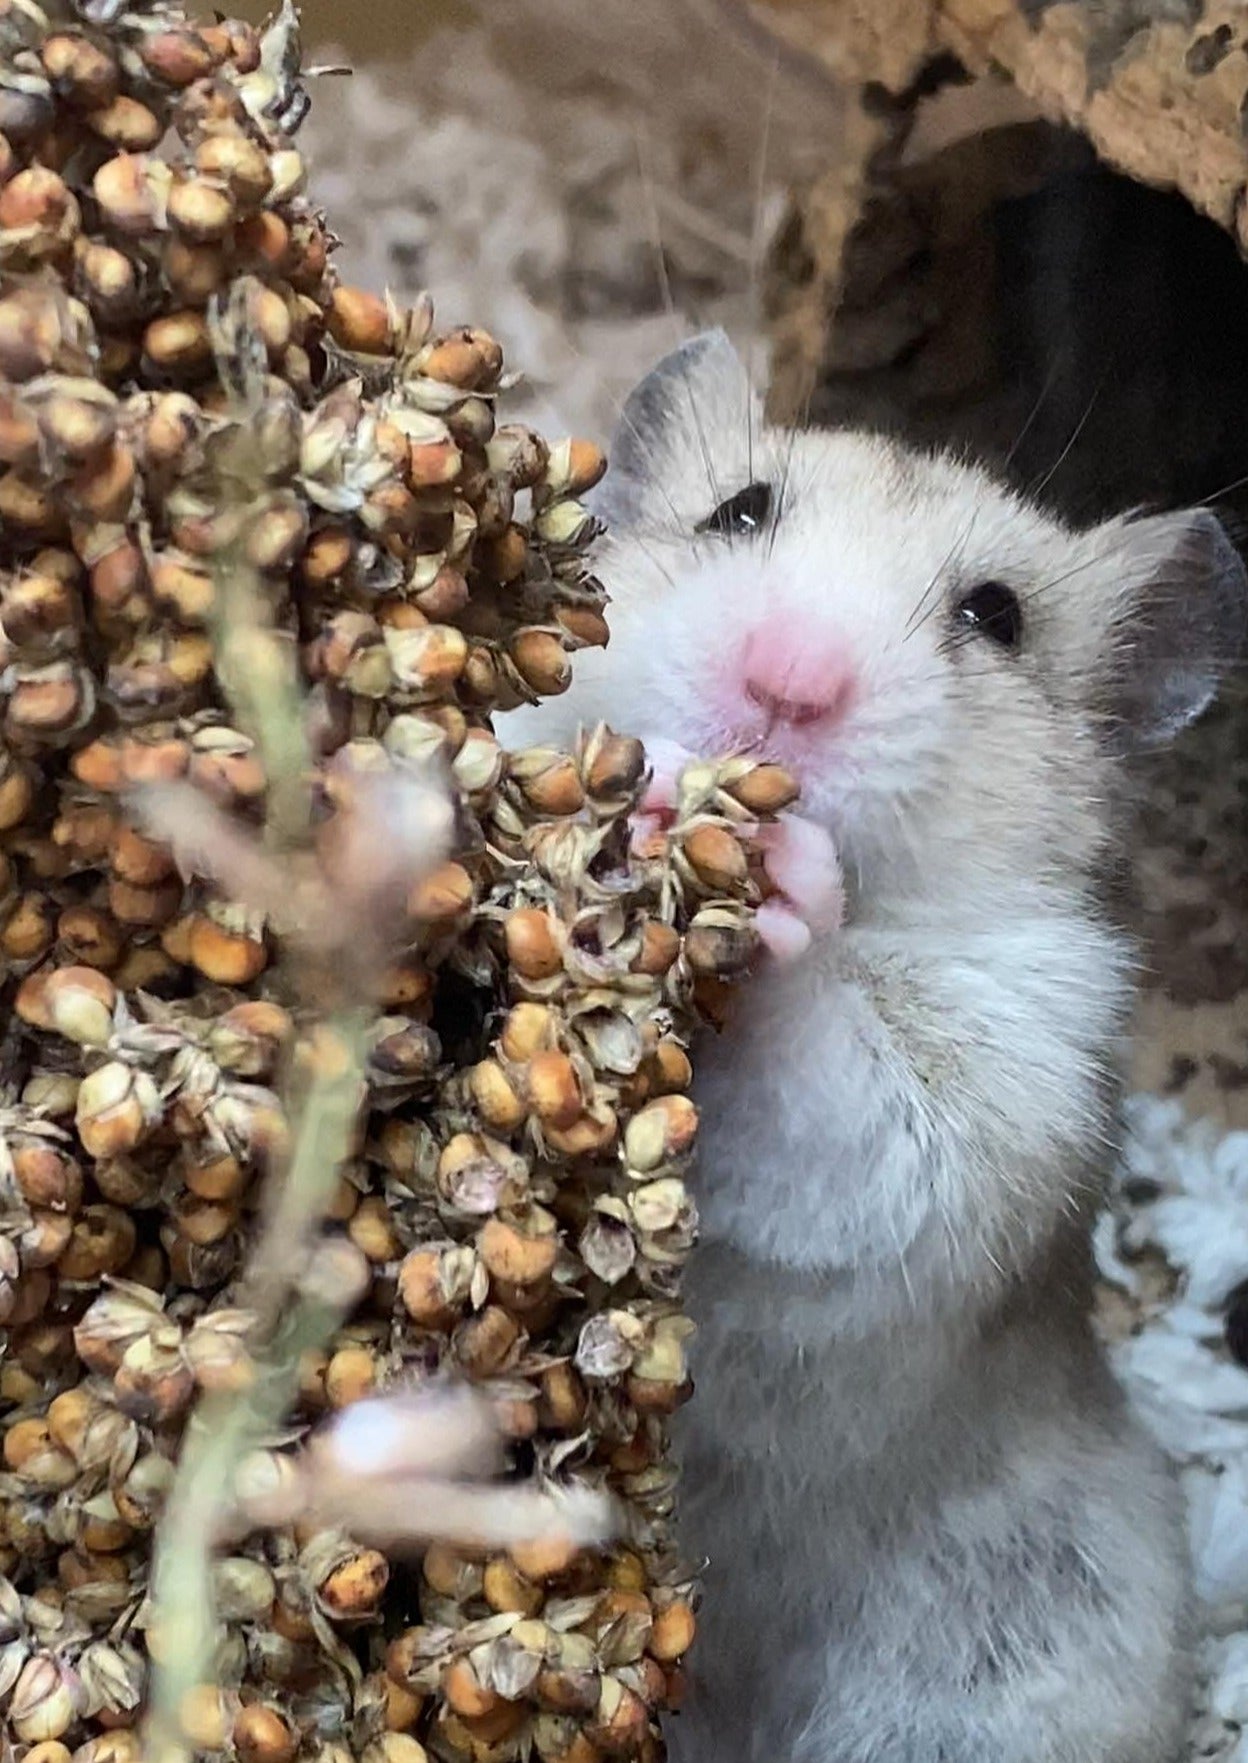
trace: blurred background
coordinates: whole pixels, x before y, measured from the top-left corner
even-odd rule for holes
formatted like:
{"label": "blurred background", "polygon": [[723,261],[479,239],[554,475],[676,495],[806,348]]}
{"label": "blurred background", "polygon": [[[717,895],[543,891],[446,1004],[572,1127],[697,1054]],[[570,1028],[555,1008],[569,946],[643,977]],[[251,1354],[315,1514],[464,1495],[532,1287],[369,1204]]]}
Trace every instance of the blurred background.
{"label": "blurred background", "polygon": [[[720,0],[612,0],[592,8],[571,0],[379,0],[359,4],[314,0],[301,8],[310,63],[349,62],[353,75],[318,79],[303,137],[320,198],[343,242],[338,260],[345,276],[404,295],[428,286],[448,324],[470,318],[496,332],[526,379],[512,412],[601,437],[612,427],[615,405],[653,359],[692,326],[724,322],[742,343],[755,336],[763,250],[779,221],[786,190],[813,176],[835,146],[841,110],[837,88],[812,62],[763,46],[740,24],[727,28]],[[258,21],[268,8],[250,0],[239,9]]]}

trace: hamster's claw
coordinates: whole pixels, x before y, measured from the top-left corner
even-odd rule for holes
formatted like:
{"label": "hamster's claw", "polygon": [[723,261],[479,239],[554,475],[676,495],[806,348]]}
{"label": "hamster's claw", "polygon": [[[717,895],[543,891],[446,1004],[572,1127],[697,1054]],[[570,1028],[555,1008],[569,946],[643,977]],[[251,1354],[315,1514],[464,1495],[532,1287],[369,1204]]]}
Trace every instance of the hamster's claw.
{"label": "hamster's claw", "polygon": [[779,896],[765,901],[757,914],[757,926],[765,946],[780,961],[791,961],[803,955],[814,937],[836,931],[843,919],[845,902],[841,866],[831,837],[821,825],[798,816],[785,814],[774,823],[759,829],[764,867]]}
{"label": "hamster's claw", "polygon": [[694,762],[694,755],[678,743],[661,737],[644,742],[647,758],[651,768],[651,775],[641,802],[642,812],[674,814],[677,806],[679,779],[686,766]]}
{"label": "hamster's claw", "polygon": [[768,900],[759,907],[755,917],[755,924],[763,946],[772,957],[782,963],[789,963],[797,960],[807,952],[813,940],[810,928],[797,914],[775,900]]}
{"label": "hamster's claw", "polygon": [[633,850],[640,856],[661,854],[663,836],[674,822],[677,807],[679,779],[682,771],[695,757],[676,742],[660,737],[644,742],[651,773],[638,811],[631,819],[631,839]]}

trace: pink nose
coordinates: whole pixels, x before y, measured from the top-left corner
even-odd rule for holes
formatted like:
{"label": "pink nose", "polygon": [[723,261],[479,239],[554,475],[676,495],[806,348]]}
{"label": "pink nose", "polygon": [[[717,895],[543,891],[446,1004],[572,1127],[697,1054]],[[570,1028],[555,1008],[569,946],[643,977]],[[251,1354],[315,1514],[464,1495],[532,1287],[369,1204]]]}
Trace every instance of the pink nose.
{"label": "pink nose", "polygon": [[753,632],[746,645],[743,658],[744,691],[749,699],[766,711],[771,719],[798,726],[843,720],[855,696],[855,676],[844,646],[821,633],[771,626]]}

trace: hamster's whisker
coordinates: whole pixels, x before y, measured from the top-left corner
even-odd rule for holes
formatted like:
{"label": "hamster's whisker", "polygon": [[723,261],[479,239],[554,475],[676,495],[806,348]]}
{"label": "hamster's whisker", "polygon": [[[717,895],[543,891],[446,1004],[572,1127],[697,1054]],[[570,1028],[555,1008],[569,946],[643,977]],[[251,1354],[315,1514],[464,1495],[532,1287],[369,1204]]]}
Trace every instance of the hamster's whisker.
{"label": "hamster's whisker", "polygon": [[1059,373],[1059,362],[1055,358],[1029,414],[1023,423],[1002,462],[1002,474],[1008,471],[1020,447],[1033,426],[1052,390]]}
{"label": "hamster's whisker", "polygon": [[912,611],[903,636],[903,642],[907,640],[926,624],[940,602],[938,597],[923,611],[926,604],[944,578],[947,571],[956,554],[959,560],[964,554],[980,510],[974,509],[963,531],[955,539],[948,552],[935,571]]}
{"label": "hamster's whisker", "polygon": [[916,844],[914,830],[906,816],[905,810],[909,802],[909,797],[902,798],[895,795],[889,798],[889,805],[898,836],[904,846],[908,860],[918,869],[922,864],[922,854]]}
{"label": "hamster's whisker", "polygon": [[797,430],[795,425],[791,432],[785,453],[775,511],[771,524],[767,555],[769,560],[772,555],[784,511]]}
{"label": "hamster's whisker", "polygon": [[671,572],[661,561],[654,551],[635,533],[631,533],[630,537],[636,542],[647,559],[660,574],[674,593],[678,591],[676,579]]}
{"label": "hamster's whisker", "polygon": [[[639,126],[633,130],[655,266],[665,310],[673,330],[674,344],[680,344],[682,329],[675,305],[662,243],[661,220],[655,194],[654,178],[650,172],[645,138]],[[713,503],[718,504],[721,499],[705,430],[686,366],[682,366],[681,377],[684,384]]]}
{"label": "hamster's whisker", "polygon": [[1216,490],[1199,499],[1195,506],[1206,507],[1221,498],[1243,487],[1248,484],[1248,474],[1243,474]]}
{"label": "hamster's whisker", "polygon": [[763,225],[767,167],[770,152],[771,130],[779,78],[780,58],[778,49],[773,57],[764,108],[754,193],[754,203],[751,230],[747,306],[751,331],[746,363],[749,392],[747,399],[747,459],[748,481],[754,482],[754,418],[755,354],[758,338],[758,271],[764,248]]}
{"label": "hamster's whisker", "polygon": [[671,570],[663,562],[651,544],[647,543],[646,537],[647,533],[654,544],[669,541],[672,535],[657,527],[629,527],[628,532],[629,543],[634,543],[674,592],[679,592],[679,585]]}
{"label": "hamster's whisker", "polygon": [[968,646],[981,640],[982,632],[973,624],[950,631],[937,645],[937,654],[943,657],[957,653]]}
{"label": "hamster's whisker", "polygon": [[1113,542],[1104,549],[1089,556],[1059,575],[1045,580],[1032,589],[1019,595],[1020,604],[1026,606],[1042,594],[1070,580],[1087,569],[1094,568],[1111,561],[1122,550],[1131,544],[1129,527],[1118,534]]}
{"label": "hamster's whisker", "polygon": [[1085,409],[1062,450],[1053,464],[1040,480],[1027,491],[1029,497],[1035,499],[1039,497],[1068,457],[1080,438],[1103,391],[1109,372],[1108,367],[1092,393]]}
{"label": "hamster's whisker", "polygon": [[772,519],[767,552],[768,560],[772,556],[781,521],[784,513],[795,446],[799,430],[803,428],[808,417],[814,389],[811,385],[804,396],[800,416],[796,416],[790,427],[779,487]]}

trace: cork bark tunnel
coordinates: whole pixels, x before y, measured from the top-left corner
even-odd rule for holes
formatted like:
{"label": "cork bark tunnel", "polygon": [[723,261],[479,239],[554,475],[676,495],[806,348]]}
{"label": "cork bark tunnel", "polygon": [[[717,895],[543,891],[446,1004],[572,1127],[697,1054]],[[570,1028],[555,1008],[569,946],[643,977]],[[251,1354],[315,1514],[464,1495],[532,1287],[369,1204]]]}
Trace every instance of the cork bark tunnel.
{"label": "cork bark tunnel", "polygon": [[1247,510],[1248,430],[1241,419],[1248,387],[1248,200],[1248,17],[1234,0],[1117,0],[1100,5],[1019,0],[899,0],[864,19],[839,0],[760,0],[754,17],[801,50],[815,53],[853,97],[844,158],[797,196],[771,255],[770,314],[776,347],[772,402],[778,416],[884,428],[923,441],[963,445],[1070,516],[1092,519],[1126,506],[1214,499],[1232,516]]}

